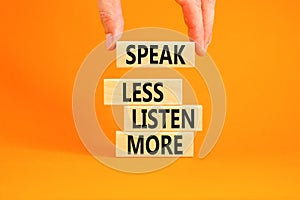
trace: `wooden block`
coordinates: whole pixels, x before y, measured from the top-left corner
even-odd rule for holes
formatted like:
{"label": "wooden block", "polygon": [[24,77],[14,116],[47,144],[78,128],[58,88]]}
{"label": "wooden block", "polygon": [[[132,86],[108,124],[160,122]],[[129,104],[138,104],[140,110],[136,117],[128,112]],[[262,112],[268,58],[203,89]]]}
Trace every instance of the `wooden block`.
{"label": "wooden block", "polygon": [[193,157],[194,151],[194,143],[193,145],[194,137],[194,132],[161,132],[157,133],[145,132],[125,132],[117,131],[116,136],[116,157]]}
{"label": "wooden block", "polygon": [[182,67],[180,68],[195,67],[195,42],[185,42],[147,41],[118,41],[117,44],[117,67],[172,67]]}
{"label": "wooden block", "polygon": [[127,131],[189,131],[202,131],[202,105],[185,105],[183,106],[124,106],[124,130]]}
{"label": "wooden block", "polygon": [[178,105],[182,104],[182,79],[104,79],[104,104],[107,105],[151,105],[155,104],[164,105]]}

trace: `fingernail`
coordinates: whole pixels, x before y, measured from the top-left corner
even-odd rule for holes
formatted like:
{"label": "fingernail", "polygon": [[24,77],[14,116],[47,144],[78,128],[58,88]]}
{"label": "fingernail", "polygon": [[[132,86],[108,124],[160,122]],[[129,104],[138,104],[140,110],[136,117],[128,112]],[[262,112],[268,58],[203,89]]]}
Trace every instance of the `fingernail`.
{"label": "fingernail", "polygon": [[106,33],[106,48],[109,49],[110,49],[113,44],[113,38],[112,34],[108,33],[107,35]]}
{"label": "fingernail", "polygon": [[114,42],[116,42],[121,38],[122,34],[117,34],[119,35],[114,36]]}
{"label": "fingernail", "polygon": [[206,52],[210,44],[210,42],[208,42],[204,47],[204,48]]}
{"label": "fingernail", "polygon": [[206,49],[202,47],[203,46],[196,43],[196,53],[200,56],[201,56],[205,55],[206,51]]}
{"label": "fingernail", "polygon": [[206,42],[204,48],[206,52],[208,48],[211,43],[212,37],[209,37],[208,41]]}
{"label": "fingernail", "polygon": [[205,50],[207,50],[209,45],[209,43],[206,43],[204,47]]}

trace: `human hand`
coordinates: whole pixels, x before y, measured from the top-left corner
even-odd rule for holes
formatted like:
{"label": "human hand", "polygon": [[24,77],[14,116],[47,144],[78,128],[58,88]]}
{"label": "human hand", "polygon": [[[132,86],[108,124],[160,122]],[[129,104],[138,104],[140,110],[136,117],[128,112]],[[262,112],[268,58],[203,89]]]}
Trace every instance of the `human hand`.
{"label": "human hand", "polygon": [[[214,13],[216,0],[175,0],[182,8],[183,13],[185,22],[188,28],[188,34],[191,40],[196,43],[196,53],[199,55],[204,55],[212,39],[212,32],[214,20]],[[115,49],[116,43],[120,38],[123,32],[124,26],[124,22],[120,0],[98,0],[98,4],[102,23],[103,24],[106,36],[106,45],[107,49],[111,50]]]}

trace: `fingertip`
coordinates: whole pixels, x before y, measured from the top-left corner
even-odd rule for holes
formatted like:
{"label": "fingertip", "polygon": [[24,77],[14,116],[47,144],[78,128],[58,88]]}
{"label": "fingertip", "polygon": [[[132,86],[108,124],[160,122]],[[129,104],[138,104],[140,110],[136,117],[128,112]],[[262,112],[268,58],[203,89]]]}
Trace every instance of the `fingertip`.
{"label": "fingertip", "polygon": [[116,42],[121,38],[122,34],[123,33],[119,34],[118,34],[114,36],[113,34],[109,33],[107,34],[106,35],[106,48],[109,50],[114,50],[116,47]]}
{"label": "fingertip", "polygon": [[209,45],[210,44],[206,44],[204,48],[204,51],[207,52]]}
{"label": "fingertip", "polygon": [[207,38],[205,42],[204,48],[207,52],[207,50],[212,41],[212,36],[210,33],[208,37],[207,35]]}
{"label": "fingertip", "polygon": [[175,0],[179,5],[183,5],[184,1],[185,0]]}
{"label": "fingertip", "polygon": [[201,43],[201,39],[199,42],[199,40],[195,40],[190,37],[190,41],[194,42],[195,44],[195,51],[197,55],[202,56],[206,54],[206,50],[204,45],[202,41]]}
{"label": "fingertip", "polygon": [[106,33],[106,47],[108,50],[112,50],[111,49],[113,42],[113,38],[112,34],[108,33],[107,35]]}
{"label": "fingertip", "polygon": [[206,53],[206,49],[202,47],[202,46],[197,43],[195,43],[195,48],[196,54],[200,56],[204,56]]}

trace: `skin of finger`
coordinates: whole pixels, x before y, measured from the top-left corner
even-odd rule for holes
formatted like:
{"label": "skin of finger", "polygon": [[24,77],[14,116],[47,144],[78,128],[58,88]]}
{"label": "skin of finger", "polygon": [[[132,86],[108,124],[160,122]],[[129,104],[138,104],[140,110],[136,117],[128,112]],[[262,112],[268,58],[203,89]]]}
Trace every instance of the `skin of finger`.
{"label": "skin of finger", "polygon": [[204,46],[206,50],[211,42],[212,38],[213,24],[214,24],[215,8],[216,0],[202,0],[202,10],[203,16],[204,34]]}
{"label": "skin of finger", "polygon": [[122,13],[121,3],[120,0],[98,0],[98,5],[100,13],[101,21],[103,25],[105,33],[107,34],[111,34],[113,38],[113,43],[109,49],[111,50],[115,48],[115,44],[114,44],[123,32],[124,26],[124,19]]}
{"label": "skin of finger", "polygon": [[188,28],[188,34],[191,40],[195,42],[196,42],[196,52],[198,55],[202,55],[205,53],[204,50],[205,43],[204,42],[204,31],[203,20],[202,15],[201,0],[177,0],[175,1],[181,5],[184,17],[185,22]]}

